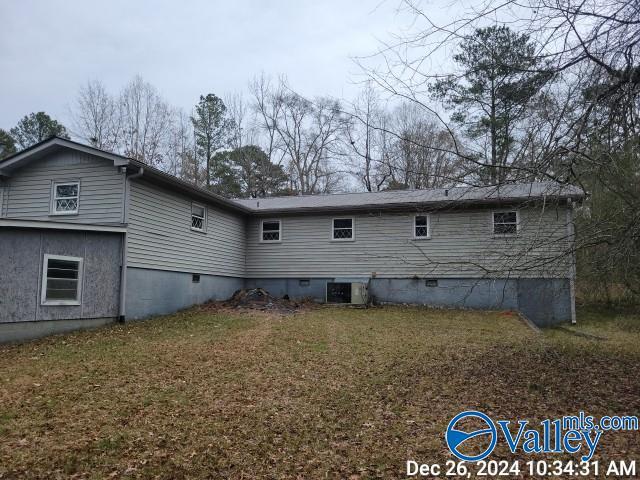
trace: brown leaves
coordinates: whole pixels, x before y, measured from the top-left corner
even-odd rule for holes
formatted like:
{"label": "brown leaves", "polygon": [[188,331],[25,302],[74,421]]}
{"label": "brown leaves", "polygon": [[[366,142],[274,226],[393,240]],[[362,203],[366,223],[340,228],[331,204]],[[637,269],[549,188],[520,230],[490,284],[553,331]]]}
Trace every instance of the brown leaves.
{"label": "brown leaves", "polygon": [[[32,478],[265,478],[401,478],[405,461],[442,462],[450,457],[442,436],[449,420],[462,410],[474,406],[499,417],[536,419],[588,409],[593,415],[634,413],[640,408],[640,380],[633,373],[639,358],[640,333],[607,331],[607,343],[557,331],[535,336],[515,318],[489,313],[388,307],[368,310],[319,309],[281,318],[196,309],[153,321],[66,336],[64,346],[56,337],[25,345],[0,348],[0,476]],[[636,455],[640,449],[636,436],[617,434],[604,438],[599,456],[613,455],[619,449]],[[509,459],[509,452],[497,450],[497,455]]]}

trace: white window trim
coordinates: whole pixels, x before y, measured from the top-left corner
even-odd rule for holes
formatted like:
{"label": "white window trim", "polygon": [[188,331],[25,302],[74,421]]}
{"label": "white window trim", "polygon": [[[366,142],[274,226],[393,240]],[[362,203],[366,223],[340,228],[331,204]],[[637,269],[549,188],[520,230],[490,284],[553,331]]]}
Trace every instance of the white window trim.
{"label": "white window trim", "polygon": [[[431,218],[430,214],[414,214],[412,222],[412,236],[414,240],[427,240],[431,239]],[[419,216],[423,216],[427,218],[427,236],[416,236],[416,218]]]}
{"label": "white window trim", "polygon": [[[43,260],[41,287],[41,305],[53,306],[74,305],[81,305],[82,293],[83,271],[83,258],[81,257],[62,256],[58,255],[45,254]],[[78,281],[77,296],[76,300],[63,300],[59,299],[53,300],[48,300],[46,296],[47,284],[48,263],[49,259],[72,261],[78,262]]]}
{"label": "white window trim", "polygon": [[[196,202],[191,202],[191,210],[189,220],[190,218],[191,230],[200,233],[207,233],[208,217],[208,211],[206,205],[201,204]],[[204,213],[203,221],[203,225],[202,229],[200,229],[193,227],[193,206],[201,207],[203,209]]]}
{"label": "white window trim", "polygon": [[[356,237],[356,224],[355,217],[340,216],[342,217],[332,217],[330,224],[330,238],[332,242],[351,242],[355,241]],[[348,238],[338,239],[334,238],[334,224],[335,220],[346,220],[349,219],[352,221],[352,237]]]}
{"label": "white window trim", "polygon": [[[282,223],[281,219],[261,219],[260,223],[260,227],[259,238],[260,243],[282,243]],[[263,240],[263,225],[266,221],[267,223],[272,222],[278,222],[279,227],[278,234],[278,240]]]}
{"label": "white window trim", "polygon": [[[515,209],[502,209],[498,210],[491,210],[491,234],[495,237],[501,238],[504,237],[512,237],[517,236],[520,232],[520,215],[519,210]],[[516,214],[516,233],[495,233],[495,224],[494,213],[509,213],[514,211]]]}
{"label": "white window trim", "polygon": [[[73,215],[78,215],[79,211],[80,197],[80,190],[81,186],[79,180],[73,180],[69,181],[53,181],[51,187],[50,215],[58,216]],[[56,209],[56,187],[62,185],[77,185],[78,189],[77,194],[77,198],[76,209],[73,211],[58,212]]]}

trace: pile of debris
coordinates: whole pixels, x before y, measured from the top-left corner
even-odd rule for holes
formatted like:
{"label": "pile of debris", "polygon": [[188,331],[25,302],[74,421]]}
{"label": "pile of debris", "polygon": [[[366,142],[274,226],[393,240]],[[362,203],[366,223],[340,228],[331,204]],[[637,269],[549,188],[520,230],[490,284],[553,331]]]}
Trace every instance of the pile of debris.
{"label": "pile of debris", "polygon": [[281,298],[275,297],[265,290],[261,288],[255,288],[251,289],[242,289],[235,292],[230,299],[217,303],[224,308],[254,310],[284,314],[292,314],[297,312],[309,303],[307,302],[301,303],[290,300],[286,295]]}

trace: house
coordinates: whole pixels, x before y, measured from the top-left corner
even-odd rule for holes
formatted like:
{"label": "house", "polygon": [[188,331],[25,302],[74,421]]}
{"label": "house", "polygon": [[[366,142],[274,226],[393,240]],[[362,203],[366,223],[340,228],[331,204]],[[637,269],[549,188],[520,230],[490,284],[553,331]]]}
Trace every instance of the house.
{"label": "house", "polygon": [[572,204],[584,196],[579,188],[551,183],[367,193],[357,193],[234,200],[215,195],[137,161],[54,136],[0,162],[0,339],[7,341],[163,314],[212,299],[226,299],[238,288],[260,286],[276,294],[327,300],[327,283],[364,282],[376,302],[400,302],[460,307],[519,310],[541,326],[574,318]]}

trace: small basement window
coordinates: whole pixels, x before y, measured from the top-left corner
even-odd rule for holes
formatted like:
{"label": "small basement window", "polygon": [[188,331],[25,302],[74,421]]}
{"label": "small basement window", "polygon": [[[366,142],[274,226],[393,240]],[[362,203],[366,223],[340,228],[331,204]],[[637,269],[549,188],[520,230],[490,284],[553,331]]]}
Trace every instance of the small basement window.
{"label": "small basement window", "polygon": [[430,238],[430,219],[428,215],[415,215],[414,218],[414,238]]}
{"label": "small basement window", "polygon": [[354,240],[354,218],[335,218],[332,222],[332,240]]}
{"label": "small basement window", "polygon": [[206,207],[202,205],[196,203],[192,203],[191,212],[191,229],[197,231],[204,232],[206,228]]}
{"label": "small basement window", "polygon": [[53,187],[52,214],[61,215],[69,215],[78,213],[79,201],[79,182],[54,182]]}
{"label": "small basement window", "polygon": [[437,287],[438,285],[438,280],[436,279],[425,279],[425,286],[428,287]]}
{"label": "small basement window", "polygon": [[200,274],[192,274],[192,283],[200,283]]}
{"label": "small basement window", "polygon": [[281,242],[281,220],[261,220],[261,234],[260,238],[261,242]]}
{"label": "small basement window", "polygon": [[42,305],[80,305],[80,299],[82,279],[82,267],[83,259],[79,257],[71,257],[45,254],[43,265],[41,301]]}
{"label": "small basement window", "polygon": [[497,235],[516,234],[518,230],[518,216],[517,211],[506,211],[502,212],[493,212],[493,233]]}
{"label": "small basement window", "polygon": [[300,280],[299,281],[299,286],[304,287],[310,286],[310,280],[308,279],[302,279]]}

